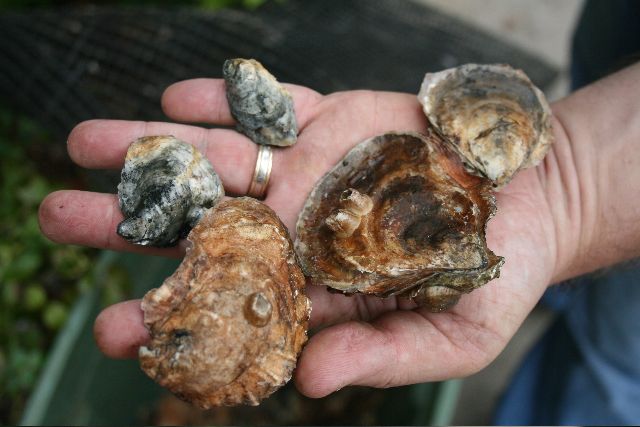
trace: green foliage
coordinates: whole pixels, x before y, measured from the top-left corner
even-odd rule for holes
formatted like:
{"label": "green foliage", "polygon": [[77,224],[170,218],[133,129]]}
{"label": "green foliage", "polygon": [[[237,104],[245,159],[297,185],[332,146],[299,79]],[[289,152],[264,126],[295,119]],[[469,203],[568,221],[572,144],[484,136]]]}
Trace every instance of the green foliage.
{"label": "green foliage", "polygon": [[209,8],[216,9],[231,7],[242,8],[253,10],[257,8],[266,2],[266,0],[200,0],[199,2],[201,6]]}
{"label": "green foliage", "polygon": [[[29,144],[53,144],[50,137],[35,124],[23,118],[15,117],[0,108],[0,237],[0,365],[0,424],[15,424],[19,419],[21,410],[38,376],[57,331],[62,328],[77,297],[93,287],[93,266],[97,251],[75,246],[54,244],[43,237],[38,224],[38,207],[45,196],[62,186],[48,182],[40,172],[43,165],[36,164],[28,155]],[[129,279],[122,269],[115,267],[107,271],[104,290],[105,302],[113,303],[129,297]],[[45,165],[52,169],[56,165]]]}
{"label": "green foliage", "polygon": [[89,3],[100,4],[133,5],[154,5],[158,6],[167,5],[198,6],[212,9],[231,8],[241,8],[253,10],[264,4],[268,0],[119,0],[97,1],[85,1],[81,2],[69,0],[62,1],[60,0],[0,0],[0,8],[28,8],[35,7],[54,6],[64,4],[76,4],[80,3],[85,4]]}

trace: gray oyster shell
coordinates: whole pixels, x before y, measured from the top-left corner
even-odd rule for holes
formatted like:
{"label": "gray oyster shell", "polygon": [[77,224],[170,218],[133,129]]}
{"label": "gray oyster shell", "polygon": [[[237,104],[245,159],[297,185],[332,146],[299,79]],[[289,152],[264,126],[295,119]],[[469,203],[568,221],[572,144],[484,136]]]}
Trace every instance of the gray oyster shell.
{"label": "gray oyster shell", "polygon": [[296,143],[297,137],[297,124],[291,96],[285,88],[256,60],[236,58],[225,61],[223,68],[223,75],[226,85],[226,94],[232,115],[238,123],[238,130],[249,137],[253,141],[258,144],[280,146],[290,146]]}
{"label": "gray oyster shell", "polygon": [[118,195],[120,208],[125,218],[117,227],[117,234],[134,244],[162,247],[175,245],[179,239],[186,236],[193,226],[200,220],[205,210],[217,204],[225,194],[222,183],[209,162],[195,147],[172,136],[149,136],[136,139],[128,149],[118,188]]}
{"label": "gray oyster shell", "polygon": [[418,97],[430,122],[463,158],[469,172],[490,178],[498,189],[508,183],[517,171],[537,165],[545,156],[553,140],[551,130],[551,110],[542,92],[534,86],[525,73],[507,65],[495,64],[468,64],[461,66],[425,75]]}

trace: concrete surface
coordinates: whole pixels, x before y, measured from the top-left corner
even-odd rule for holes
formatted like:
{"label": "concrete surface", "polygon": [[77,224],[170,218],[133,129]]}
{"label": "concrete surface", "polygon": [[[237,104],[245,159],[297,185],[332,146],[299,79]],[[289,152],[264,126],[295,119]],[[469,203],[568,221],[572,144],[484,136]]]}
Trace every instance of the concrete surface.
{"label": "concrete surface", "polygon": [[[584,0],[414,0],[421,2],[457,17],[476,27],[486,31],[523,49],[538,56],[560,69],[561,73],[557,81],[546,94],[551,101],[561,98],[568,93],[569,83],[568,72],[571,37]],[[488,367],[477,374],[465,379],[452,425],[482,425],[491,424],[491,415],[500,396],[524,356],[553,320],[553,316],[548,310],[536,309],[526,320],[518,332],[500,356]]]}
{"label": "concrete surface", "polygon": [[546,93],[550,100],[559,99],[567,93],[569,85],[567,76],[571,36],[584,0],[414,0],[433,7],[463,20],[535,55],[558,67],[562,73],[556,84]]}

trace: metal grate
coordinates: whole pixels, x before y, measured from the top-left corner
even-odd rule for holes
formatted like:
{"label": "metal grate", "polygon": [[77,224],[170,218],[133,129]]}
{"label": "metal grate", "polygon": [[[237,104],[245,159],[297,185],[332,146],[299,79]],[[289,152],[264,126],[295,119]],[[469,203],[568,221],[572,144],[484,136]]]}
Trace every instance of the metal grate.
{"label": "metal grate", "polygon": [[35,118],[58,136],[64,137],[77,122],[95,117],[108,118],[163,120],[158,100],[164,88],[174,81],[201,76],[220,77],[222,61],[231,57],[254,57],[264,63],[280,80],[306,85],[322,92],[359,88],[417,92],[424,73],[467,62],[506,62],[525,70],[535,83],[544,88],[555,78],[556,70],[534,57],[446,15],[409,1],[381,0],[289,0],[267,4],[254,12],[228,9],[213,12],[196,8],[73,7],[42,9],[26,12],[6,12],[0,16],[0,94],[1,100]]}

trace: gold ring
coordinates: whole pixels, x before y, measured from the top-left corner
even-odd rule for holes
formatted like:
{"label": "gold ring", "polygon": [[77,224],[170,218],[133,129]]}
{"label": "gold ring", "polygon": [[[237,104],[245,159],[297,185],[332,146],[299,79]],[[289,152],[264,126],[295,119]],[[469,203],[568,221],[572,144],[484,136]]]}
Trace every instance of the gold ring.
{"label": "gold ring", "polygon": [[266,145],[259,145],[258,154],[252,179],[247,192],[247,195],[261,200],[265,198],[267,187],[269,183],[272,167],[273,152],[271,147]]}

